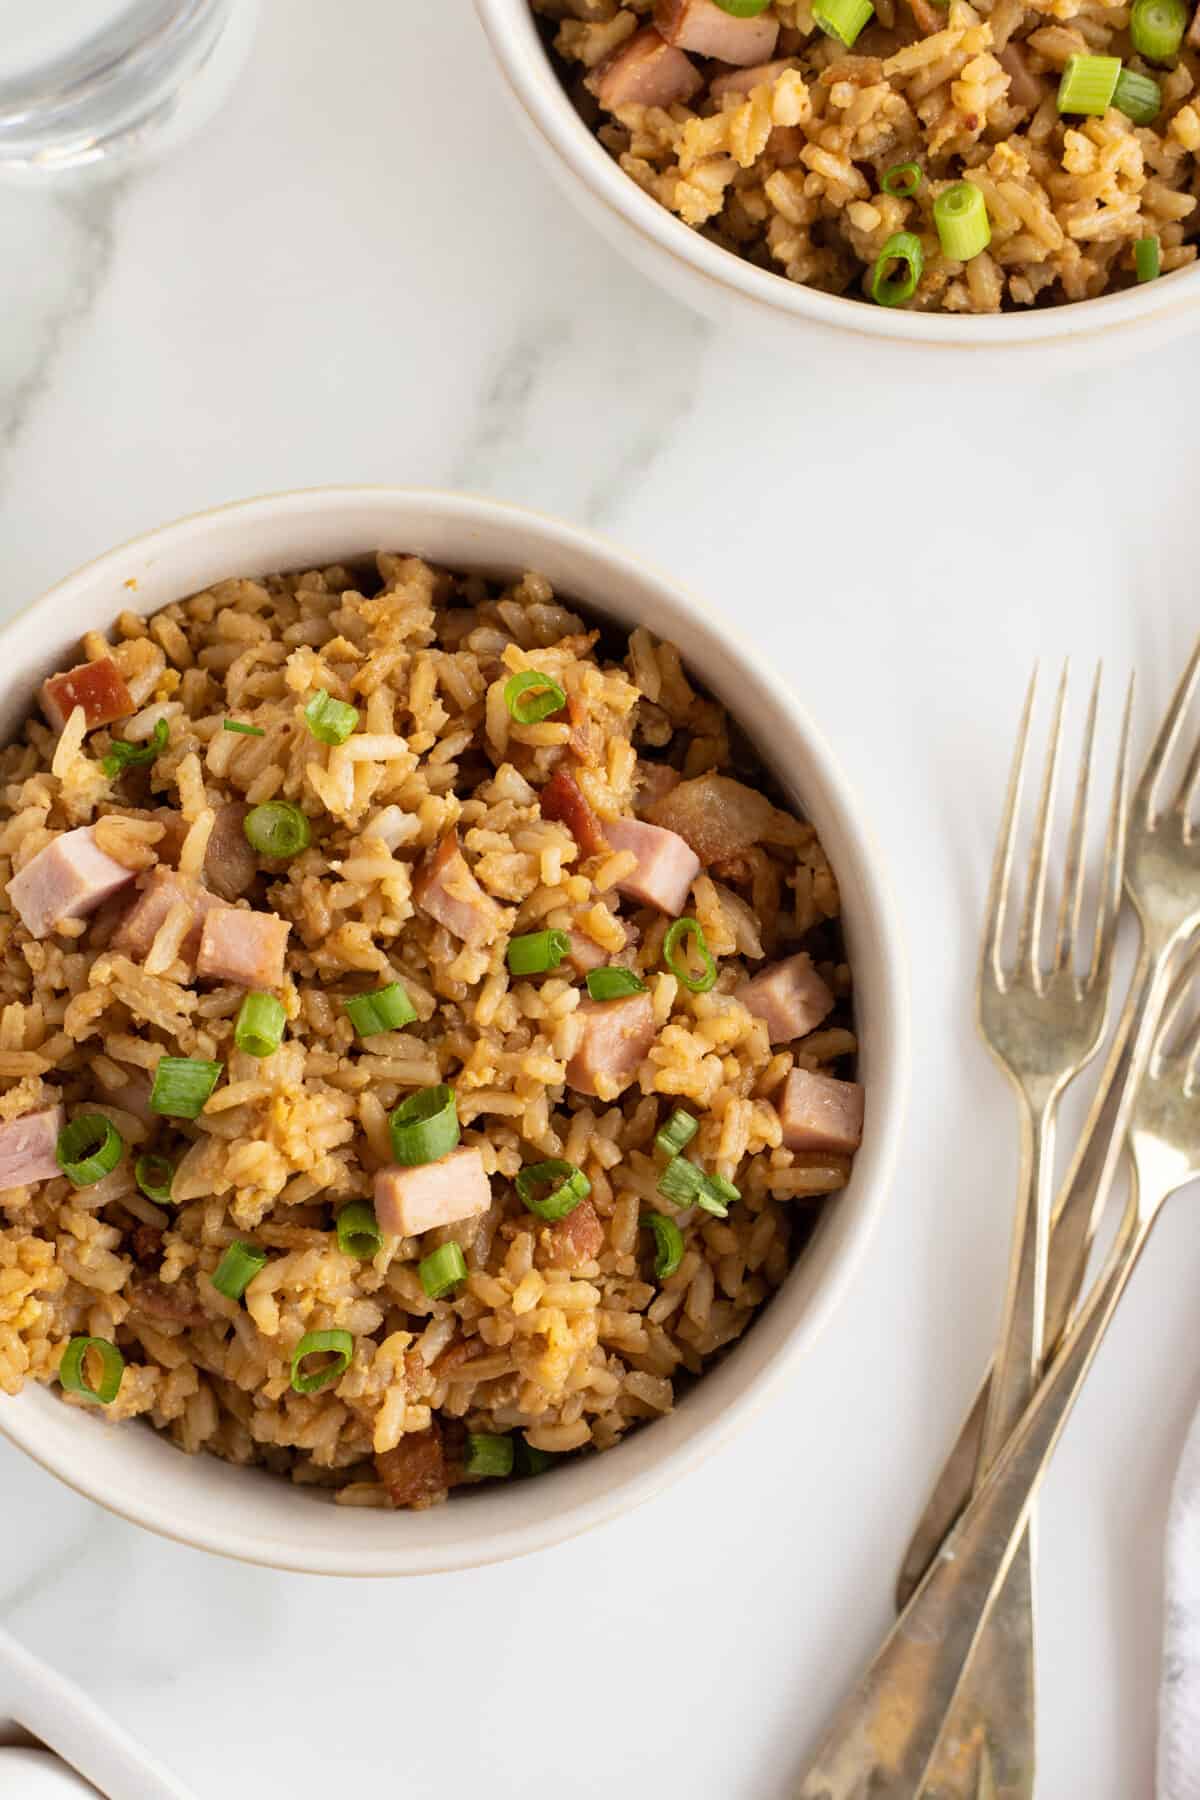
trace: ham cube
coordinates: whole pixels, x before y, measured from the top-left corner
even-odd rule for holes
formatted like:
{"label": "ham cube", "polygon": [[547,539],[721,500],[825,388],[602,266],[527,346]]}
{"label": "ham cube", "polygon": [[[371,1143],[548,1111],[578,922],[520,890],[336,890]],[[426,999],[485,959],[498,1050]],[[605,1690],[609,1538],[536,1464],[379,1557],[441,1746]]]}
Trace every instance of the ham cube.
{"label": "ham cube", "polygon": [[76,705],[83,708],[88,731],[132,715],[136,708],[124,678],[116,664],[109,658],[101,658],[48,678],[41,686],[40,700],[43,711],[53,729],[61,732]]}
{"label": "ham cube", "polygon": [[740,17],[726,11],[713,0],[657,0],[654,13],[654,25],[665,42],[680,50],[738,65],[762,64],[774,53],[779,33],[779,22],[770,9],[752,17]]}
{"label": "ham cube", "polygon": [[604,1244],[604,1228],[590,1199],[584,1199],[566,1217],[550,1226],[544,1234],[544,1250],[547,1267],[573,1271],[582,1264],[595,1260]]}
{"label": "ham cube", "polygon": [[631,104],[665,107],[692,99],[704,85],[703,77],[682,51],[667,44],[653,26],[647,26],[592,71],[584,83],[604,108],[612,112]]}
{"label": "ham cube", "polygon": [[803,1151],[822,1151],[846,1154],[855,1151],[861,1142],[864,1112],[864,1091],[859,1083],[838,1080],[822,1074],[794,1068],[787,1078],[779,1108],[784,1144],[789,1149]]}
{"label": "ham cube", "polygon": [[394,1506],[421,1509],[445,1498],[448,1487],[447,1473],[440,1429],[436,1423],[422,1432],[406,1434],[392,1449],[377,1454],[375,1460],[377,1473]]}
{"label": "ham cube", "polygon": [[479,1149],[461,1146],[435,1162],[412,1167],[388,1164],[376,1173],[374,1198],[377,1219],[381,1229],[392,1236],[412,1236],[480,1214],[491,1205],[490,1184]]}
{"label": "ham cube", "polygon": [[708,89],[712,98],[719,101],[727,94],[743,100],[758,86],[765,84],[774,84],[782,74],[799,65],[792,59],[785,58],[742,68],[736,68],[713,79]]}
{"label": "ham cube", "polygon": [[751,1013],[767,1022],[771,1044],[784,1043],[803,1036],[815,1029],[834,1007],[834,996],[815,968],[809,954],[801,952],[769,967],[738,987],[734,995]]}
{"label": "ham cube", "polygon": [[0,1127],[0,1190],[5,1190],[57,1177],[61,1172],[55,1156],[56,1143],[65,1123],[64,1108],[60,1105],[20,1117]]}
{"label": "ham cube", "polygon": [[620,999],[607,1001],[583,1000],[575,1015],[582,1020],[584,1029],[578,1049],[566,1067],[566,1084],[576,1091],[608,1100],[614,1098],[630,1084],[653,1042],[656,1030],[651,997],[648,993],[636,993]]}
{"label": "ham cube", "polygon": [[136,872],[123,866],[95,845],[93,827],[80,827],[58,835],[9,880],[6,891],[13,906],[33,938],[44,938],[63,920],[85,917],[135,879]]}
{"label": "ham cube", "polygon": [[454,935],[473,947],[489,942],[497,935],[503,915],[495,901],[481,888],[459,848],[456,831],[451,830],[423,859],[413,880],[413,896],[417,904]]}
{"label": "ham cube", "polygon": [[616,884],[620,893],[672,915],[679,915],[686,904],[692,882],[701,870],[700,860],[684,839],[674,831],[641,820],[622,819],[606,823],[605,830],[612,851],[632,851],[638,859],[636,870]]}
{"label": "ham cube", "polygon": [[572,775],[562,770],[556,772],[542,790],[538,800],[543,818],[564,823],[574,838],[581,853],[584,857],[601,852],[606,847],[604,831]]}
{"label": "ham cube", "polygon": [[244,986],[249,989],[272,989],[282,987],[284,979],[284,958],[291,924],[275,914],[217,904],[204,915],[196,963],[196,975]]}
{"label": "ham cube", "polygon": [[258,874],[257,856],[245,836],[244,821],[251,808],[244,802],[229,802],[217,808],[204,859],[204,877],[213,893],[225,901],[232,902],[244,896],[252,886]]}
{"label": "ham cube", "polygon": [[194,965],[199,951],[203,922],[209,912],[224,904],[197,883],[171,869],[160,865],[149,874],[139,894],[114,935],[111,947],[139,962],[145,959],[159,929],[175,904],[182,900],[192,909],[193,923],[181,946],[182,960]]}

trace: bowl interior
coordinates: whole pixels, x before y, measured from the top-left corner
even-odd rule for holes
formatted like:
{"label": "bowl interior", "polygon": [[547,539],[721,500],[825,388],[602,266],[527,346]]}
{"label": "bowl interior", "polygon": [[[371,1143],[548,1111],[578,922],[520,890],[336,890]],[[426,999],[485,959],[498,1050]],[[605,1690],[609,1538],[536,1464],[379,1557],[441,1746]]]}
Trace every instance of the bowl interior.
{"label": "bowl interior", "polygon": [[458,569],[511,577],[536,568],[563,594],[627,628],[641,622],[675,642],[701,681],[741,719],[753,721],[756,748],[820,833],[841,885],[848,954],[855,970],[861,1075],[869,1093],[866,1135],[849,1185],[830,1206],[785,1285],[737,1346],[683,1398],[676,1411],[606,1453],[569,1464],[539,1481],[536,1510],[521,1483],[459,1497],[445,1506],[406,1516],[323,1504],[309,1490],[205,1456],[185,1457],[149,1429],[117,1428],[32,1383],[17,1399],[0,1398],[0,1430],[68,1484],[133,1520],[199,1547],[283,1567],[344,1575],[425,1572],[504,1558],[567,1537],[646,1498],[700,1456],[763,1396],[769,1383],[811,1337],[837,1300],[884,1194],[895,1142],[906,1076],[906,1002],[903,953],[864,830],[828,752],[796,704],[729,624],[719,623],[655,572],[573,528],[492,502],[389,489],[324,490],[242,503],[176,523],[108,554],[71,576],[15,620],[3,638],[9,682],[0,704],[0,730],[5,740],[20,727],[35,683],[60,666],[86,628],[105,628],[123,607],[146,613],[224,577],[310,567],[362,556],[379,547],[407,550]]}

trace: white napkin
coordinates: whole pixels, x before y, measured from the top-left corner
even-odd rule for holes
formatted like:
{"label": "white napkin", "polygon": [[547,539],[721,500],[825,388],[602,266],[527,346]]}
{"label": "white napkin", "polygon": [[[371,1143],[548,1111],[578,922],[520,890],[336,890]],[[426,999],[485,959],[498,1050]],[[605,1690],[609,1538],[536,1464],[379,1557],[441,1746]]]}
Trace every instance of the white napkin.
{"label": "white napkin", "polygon": [[1166,1609],[1160,1702],[1156,1800],[1200,1800],[1200,1411],[1191,1426],[1172,1491],[1167,1530],[1164,1585]]}

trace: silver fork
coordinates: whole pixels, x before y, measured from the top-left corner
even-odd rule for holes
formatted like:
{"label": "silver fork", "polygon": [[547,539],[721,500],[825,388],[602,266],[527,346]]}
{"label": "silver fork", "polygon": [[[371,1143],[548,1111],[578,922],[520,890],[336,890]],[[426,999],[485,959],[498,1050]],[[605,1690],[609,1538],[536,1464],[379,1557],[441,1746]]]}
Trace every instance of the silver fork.
{"label": "silver fork", "polygon": [[796,1800],[906,1800],[921,1793],[931,1757],[970,1655],[985,1625],[1026,1525],[1033,1499],[1112,1317],[1163,1206],[1170,1196],[1200,1174],[1200,950],[1193,950],[1170,990],[1146,1070],[1132,1109],[1127,1141],[1132,1165],[1129,1200],[1110,1254],[1024,1416],[862,1679],[838,1713],[821,1750],[796,1791]]}
{"label": "silver fork", "polygon": [[[1104,846],[1103,881],[1085,974],[1077,971],[1080,925],[1087,868],[1087,818],[1101,675],[1097,667],[1087,711],[1052,950],[1046,957],[1045,912],[1067,684],[1065,667],[1057,695],[1024,889],[1014,961],[1005,967],[1006,928],[1019,898],[1014,870],[1037,679],[1036,668],[1025,701],[994,861],[977,985],[978,1024],[991,1052],[1012,1082],[1018,1099],[1021,1150],[1018,1196],[1005,1305],[976,1477],[979,1485],[1027,1405],[1041,1373],[1047,1251],[1053,1190],[1056,1116],[1065,1088],[1096,1054],[1106,1029],[1123,861],[1132,683],[1126,703]],[[976,1795],[986,1778],[997,1800],[1013,1800],[1033,1793],[1035,1726],[1032,1555],[1029,1533],[1024,1534],[926,1779],[928,1796]]]}
{"label": "silver fork", "polygon": [[[1200,836],[1192,831],[1190,813],[1200,772],[1200,734],[1196,738],[1183,779],[1167,809],[1157,812],[1154,799],[1179,739],[1200,678],[1200,644],[1198,640],[1167,710],[1131,803],[1124,884],[1141,923],[1141,949],[1126,1003],[1087,1122],[1059,1195],[1051,1227],[1044,1342],[1049,1356],[1063,1333],[1082,1286],[1092,1240],[1121,1157],[1129,1109],[1159,1021],[1174,953],[1200,928]],[[968,1498],[978,1459],[988,1388],[986,1378],[909,1544],[897,1584],[897,1606],[904,1607]]]}

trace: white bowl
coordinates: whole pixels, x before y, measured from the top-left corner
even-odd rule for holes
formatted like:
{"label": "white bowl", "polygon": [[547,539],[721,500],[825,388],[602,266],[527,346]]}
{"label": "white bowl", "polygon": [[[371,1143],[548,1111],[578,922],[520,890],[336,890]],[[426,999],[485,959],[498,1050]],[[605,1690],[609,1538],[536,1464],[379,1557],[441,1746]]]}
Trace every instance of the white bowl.
{"label": "white bowl", "polygon": [[816,826],[840,881],[849,956],[855,971],[862,1076],[868,1095],[865,1137],[849,1184],[825,1210],[813,1239],[780,1291],[736,1348],[694,1387],[675,1412],[607,1452],[570,1463],[537,1484],[494,1485],[427,1511],[403,1514],[339,1507],[261,1470],[238,1469],[208,1455],[185,1457],[152,1430],[131,1422],[115,1427],[36,1384],[0,1402],[0,1431],[68,1485],[131,1520],[199,1548],[278,1567],[341,1575],[396,1575],[472,1566],[510,1557],[565,1539],[648,1499],[704,1456],[756,1407],[805,1350],[844,1293],[886,1194],[899,1132],[908,1065],[907,983],[897,923],[861,813],[820,736],[790,693],[752,647],[668,580],[615,548],[564,524],[488,500],[386,487],[300,491],[246,501],[178,521],[103,556],[64,580],[17,618],[0,639],[8,683],[0,713],[0,742],[9,740],[26,716],[36,682],[63,664],[86,628],[105,628],[123,607],[149,612],[228,576],[315,567],[385,547],[413,552],[455,568],[511,576],[529,568],[543,572],[560,592],[629,627],[641,622],[678,644],[691,670],[753,730],[760,751]]}
{"label": "white bowl", "polygon": [[528,0],[475,0],[476,9],[509,95],[534,146],[568,197],[617,249],[682,300],[723,324],[782,337],[793,356],[806,341],[818,352],[838,344],[861,358],[893,360],[904,348],[903,373],[920,373],[914,351],[924,348],[929,366],[952,353],[956,369],[969,362],[972,370],[1051,362],[1059,369],[1090,366],[1121,352],[1164,342],[1200,325],[1200,263],[1148,283],[1087,301],[996,316],[919,313],[826,294],[756,266],[706,239],[643,191],[608,154],[577,114],[543,47]]}

